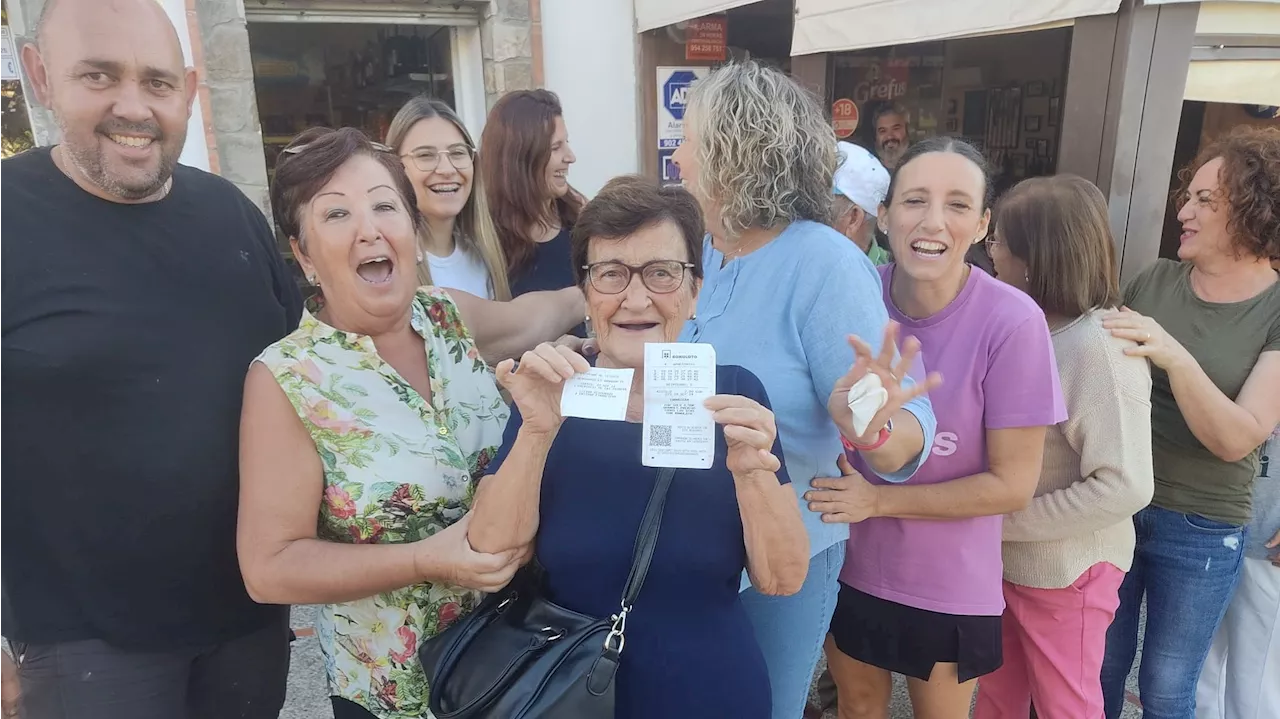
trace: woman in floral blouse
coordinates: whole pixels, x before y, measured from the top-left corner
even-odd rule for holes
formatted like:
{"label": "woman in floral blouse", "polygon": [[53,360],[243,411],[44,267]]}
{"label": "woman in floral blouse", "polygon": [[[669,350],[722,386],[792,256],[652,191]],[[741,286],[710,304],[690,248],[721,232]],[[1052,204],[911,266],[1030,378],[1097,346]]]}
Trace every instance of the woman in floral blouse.
{"label": "woman in floral blouse", "polygon": [[473,552],[465,537],[472,488],[497,450],[509,414],[482,353],[491,359],[560,335],[583,316],[581,295],[542,292],[500,304],[416,284],[416,198],[399,160],[355,129],[306,131],[284,150],[271,196],[276,218],[310,282],[322,291],[323,307],[305,314],[297,331],[266,349],[248,371],[242,417],[239,558],[248,591],[258,602],[286,604],[323,604],[318,629],[336,718],[406,719],[427,716],[427,685],[416,658],[416,646],[472,608],[482,593],[503,587],[528,554],[522,546],[495,555]]}

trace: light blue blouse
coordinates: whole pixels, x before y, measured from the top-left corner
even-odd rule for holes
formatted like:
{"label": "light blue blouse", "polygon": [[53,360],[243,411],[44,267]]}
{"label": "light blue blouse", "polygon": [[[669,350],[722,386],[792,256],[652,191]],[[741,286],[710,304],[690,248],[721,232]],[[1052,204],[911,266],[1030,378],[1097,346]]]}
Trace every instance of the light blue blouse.
{"label": "light blue blouse", "polygon": [[[837,459],[843,452],[839,432],[828,414],[827,401],[837,379],[849,371],[855,356],[845,337],[851,334],[859,336],[878,352],[889,317],[883,304],[880,278],[870,260],[854,243],[825,225],[808,221],[793,222],[771,243],[721,267],[723,256],[707,238],[704,244],[704,281],[697,303],[696,319],[686,322],[680,341],[709,343],[716,349],[717,363],[743,366],[763,382],[774,411],[786,466],[796,493],[802,497],[816,477],[838,477]],[[905,405],[923,427],[926,442],[921,456],[884,480],[899,482],[909,479],[930,451],[937,423],[929,399],[920,397]],[[826,524],[801,501],[812,557],[849,536],[848,524]]]}

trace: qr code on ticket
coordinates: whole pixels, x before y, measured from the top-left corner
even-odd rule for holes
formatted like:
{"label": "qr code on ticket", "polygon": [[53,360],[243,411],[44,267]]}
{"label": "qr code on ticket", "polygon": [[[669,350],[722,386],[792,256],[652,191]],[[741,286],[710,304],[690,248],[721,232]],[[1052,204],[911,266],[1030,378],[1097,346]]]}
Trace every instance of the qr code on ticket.
{"label": "qr code on ticket", "polygon": [[651,425],[650,432],[650,445],[656,447],[672,447],[672,429],[671,425]]}

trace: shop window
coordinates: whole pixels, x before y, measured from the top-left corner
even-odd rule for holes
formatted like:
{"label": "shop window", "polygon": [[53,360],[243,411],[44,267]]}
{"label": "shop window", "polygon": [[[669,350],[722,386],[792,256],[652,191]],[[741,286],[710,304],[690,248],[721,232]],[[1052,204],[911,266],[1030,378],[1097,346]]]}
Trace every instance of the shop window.
{"label": "shop window", "polygon": [[848,138],[892,162],[893,152],[877,146],[875,116],[881,108],[897,107],[905,111],[909,143],[939,135],[960,137],[981,149],[993,167],[997,195],[1023,178],[1055,173],[1072,28],[1056,29],[889,47],[831,54],[831,101],[849,100],[857,106],[858,126]]}
{"label": "shop window", "polygon": [[453,79],[450,73],[450,44],[448,27],[356,24],[250,23],[249,34],[257,99],[269,179],[282,148],[302,130],[316,126],[361,128],[373,141],[383,141],[394,113],[413,95],[427,94],[454,105]]}

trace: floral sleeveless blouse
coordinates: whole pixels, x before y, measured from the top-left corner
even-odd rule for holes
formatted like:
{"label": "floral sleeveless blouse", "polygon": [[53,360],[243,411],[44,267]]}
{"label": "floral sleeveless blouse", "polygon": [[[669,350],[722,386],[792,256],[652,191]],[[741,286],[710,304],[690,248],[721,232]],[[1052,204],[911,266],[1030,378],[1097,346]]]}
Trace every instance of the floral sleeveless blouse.
{"label": "floral sleeveless blouse", "polygon": [[[324,468],[324,492],[318,520],[319,539],[347,543],[405,543],[423,539],[458,521],[470,507],[474,486],[499,447],[509,412],[499,393],[493,373],[482,360],[451,299],[442,290],[424,286],[414,298],[411,325],[426,342],[432,398],[428,404],[377,352],[370,337],[336,330],[306,311],[297,330],[265,351],[257,358],[271,371],[313,439]],[[361,705],[381,719],[428,718],[428,688],[415,651],[421,641],[441,631],[475,606],[480,596],[477,591],[439,584],[423,583],[357,601],[323,606],[317,626],[330,692]]]}

